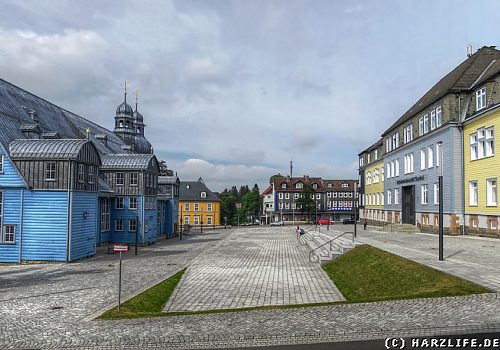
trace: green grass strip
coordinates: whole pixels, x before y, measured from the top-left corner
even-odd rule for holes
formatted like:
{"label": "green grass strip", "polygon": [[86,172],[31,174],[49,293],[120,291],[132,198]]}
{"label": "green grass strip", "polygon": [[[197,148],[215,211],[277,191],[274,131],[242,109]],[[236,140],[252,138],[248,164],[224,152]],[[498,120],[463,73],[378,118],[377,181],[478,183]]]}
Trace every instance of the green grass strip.
{"label": "green grass strip", "polygon": [[116,307],[107,311],[99,317],[101,319],[108,320],[117,319],[143,317],[148,317],[161,316],[165,315],[162,310],[168,301],[174,290],[181,279],[186,269],[183,269],[172,276],[152,287],[140,294],[122,303],[120,310]]}
{"label": "green grass strip", "polygon": [[369,302],[387,300],[468,295],[491,292],[491,290],[462,279],[431,268],[401,257],[367,245],[357,247],[336,259],[323,265],[323,268],[342,293],[348,302]]}

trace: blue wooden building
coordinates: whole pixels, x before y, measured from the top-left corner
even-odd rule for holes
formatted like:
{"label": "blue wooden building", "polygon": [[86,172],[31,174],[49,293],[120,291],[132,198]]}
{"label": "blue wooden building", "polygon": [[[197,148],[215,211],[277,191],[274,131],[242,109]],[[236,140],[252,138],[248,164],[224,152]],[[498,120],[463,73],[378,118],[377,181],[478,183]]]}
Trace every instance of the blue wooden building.
{"label": "blue wooden building", "polygon": [[98,244],[109,242],[150,244],[156,242],[159,235],[166,232],[167,218],[175,214],[169,210],[177,211],[177,207],[169,207],[164,202],[161,213],[159,207],[163,200],[158,191],[159,162],[153,153],[151,145],[145,137],[143,116],[139,113],[136,102],[135,111],[125,100],[118,106],[114,119],[116,128],[112,131],[70,112],[5,81],[0,80],[0,262],[20,262],[28,260],[71,261],[94,255]]}

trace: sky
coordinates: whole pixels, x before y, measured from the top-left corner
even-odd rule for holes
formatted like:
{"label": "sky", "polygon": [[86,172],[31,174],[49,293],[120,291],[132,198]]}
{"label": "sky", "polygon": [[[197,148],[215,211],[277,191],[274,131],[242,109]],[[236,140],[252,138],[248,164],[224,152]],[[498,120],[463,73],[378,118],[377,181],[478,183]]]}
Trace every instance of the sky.
{"label": "sky", "polygon": [[146,124],[145,134],[154,147],[155,154],[186,182],[202,178],[210,189],[218,191],[235,186],[258,184],[263,191],[273,173],[289,174],[289,161],[294,160],[293,176],[309,175],[332,179],[357,178],[357,154],[377,141],[383,131],[440,79],[466,58],[466,46],[472,45],[474,51],[481,47],[498,44],[498,25],[499,1],[424,0],[414,1],[271,0],[87,1],[56,0],[36,1],[0,0],[0,77],[79,115],[112,129],[116,107],[122,102],[124,80],[129,84],[128,102],[133,105],[135,91],[139,90],[139,108]]}

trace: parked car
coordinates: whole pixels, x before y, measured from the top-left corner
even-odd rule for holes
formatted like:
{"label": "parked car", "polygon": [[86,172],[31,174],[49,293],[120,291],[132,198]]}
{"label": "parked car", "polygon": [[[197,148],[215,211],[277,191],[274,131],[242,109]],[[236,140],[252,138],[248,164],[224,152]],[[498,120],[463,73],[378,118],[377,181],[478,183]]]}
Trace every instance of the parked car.
{"label": "parked car", "polygon": [[271,224],[269,225],[274,226],[283,226],[284,224],[284,222],[282,221],[274,221],[276,222],[271,222]]}
{"label": "parked car", "polygon": [[355,220],[353,219],[343,219],[343,224],[354,224],[355,222]]}
{"label": "parked car", "polygon": [[328,219],[318,219],[317,222],[318,225],[329,225],[333,224],[333,221],[332,221]]}

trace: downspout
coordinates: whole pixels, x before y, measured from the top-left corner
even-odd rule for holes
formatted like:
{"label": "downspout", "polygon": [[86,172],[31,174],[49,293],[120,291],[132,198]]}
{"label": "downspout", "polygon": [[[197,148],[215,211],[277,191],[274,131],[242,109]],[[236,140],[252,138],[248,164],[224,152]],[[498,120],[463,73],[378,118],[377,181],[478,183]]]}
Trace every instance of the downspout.
{"label": "downspout", "polygon": [[69,161],[68,183],[68,192],[67,199],[68,203],[67,216],[68,214],[67,221],[67,256],[66,260],[67,262],[71,261],[71,228],[72,204],[71,183],[72,175],[71,177],[72,171],[72,163],[73,162]]}
{"label": "downspout", "polygon": [[20,219],[19,238],[19,263],[21,263],[22,259],[22,245],[23,225],[23,217],[24,197],[24,189],[21,189],[20,212]]}
{"label": "downspout", "polygon": [[141,209],[141,221],[142,223],[141,228],[142,240],[142,244],[144,244],[145,232],[145,221],[144,223],[145,215],[145,202],[146,198],[145,194],[146,190],[145,181],[146,174],[143,170],[144,188],[143,197]]}
{"label": "downspout", "polygon": [[463,224],[461,230],[462,235],[465,235],[465,187],[465,161],[464,157],[465,153],[464,146],[465,148],[464,139],[464,128],[463,126],[470,101],[470,99],[467,99],[463,112],[461,110],[461,97],[458,97],[458,101],[459,127],[461,142],[461,159],[462,163],[461,170],[462,194],[461,202],[462,210],[462,218]]}

